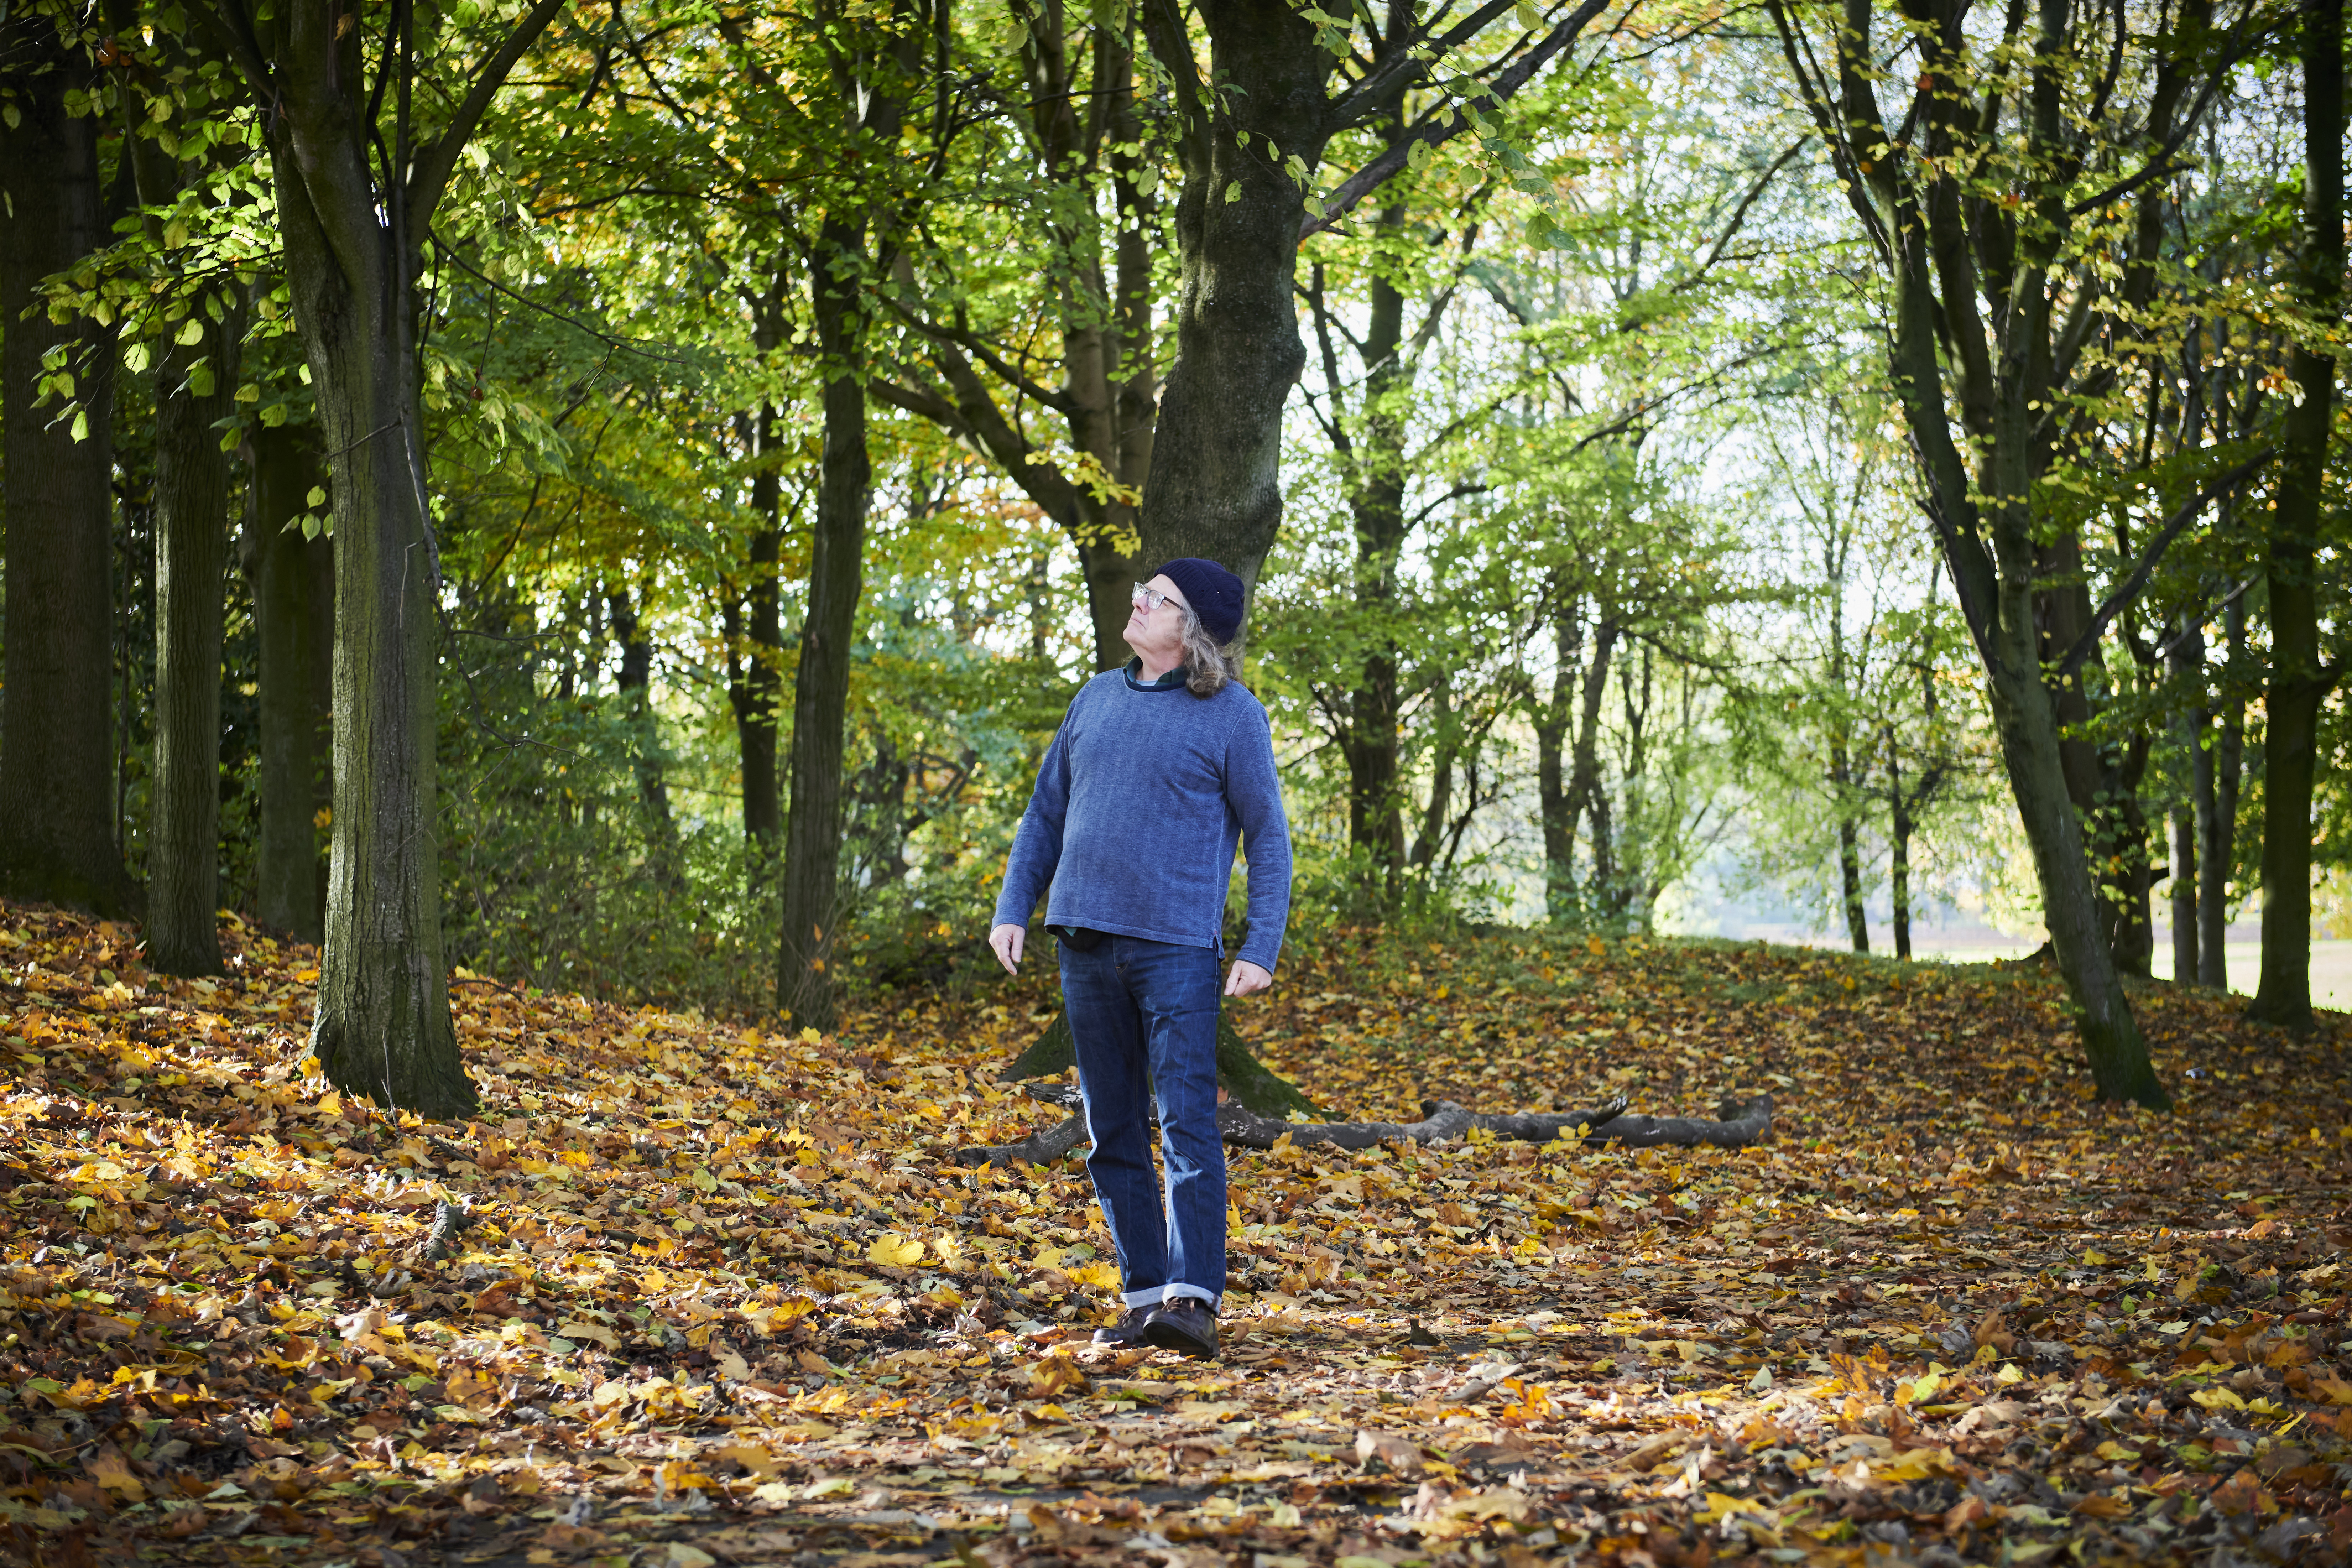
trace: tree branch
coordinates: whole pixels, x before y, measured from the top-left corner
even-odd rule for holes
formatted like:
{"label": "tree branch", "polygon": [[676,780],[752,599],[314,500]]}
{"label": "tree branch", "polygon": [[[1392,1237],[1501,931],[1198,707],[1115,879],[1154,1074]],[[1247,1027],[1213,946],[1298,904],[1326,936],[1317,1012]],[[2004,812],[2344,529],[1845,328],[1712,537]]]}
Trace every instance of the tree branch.
{"label": "tree branch", "polygon": [[2113,618],[2139,596],[2169,544],[2213,501],[2255,472],[2271,457],[2273,449],[2267,446],[2213,481],[2177,510],[2160,529],[2129,575],[2103,602],[2086,629],[2059,661],[2052,677],[2060,682],[2071,679],[2089,658]]}
{"label": "tree branch", "polygon": [[485,63],[442,134],[419,151],[404,190],[413,232],[424,233],[455,169],[455,163],[510,71],[570,0],[538,0],[493,56]]}
{"label": "tree branch", "polygon": [[1516,0],[1492,0],[1433,43],[1429,43],[1430,30],[1441,18],[1432,18],[1430,26],[1418,29],[1413,37],[1391,46],[1384,59],[1360,79],[1347,96],[1328,108],[1325,122],[1327,133],[1335,133],[1379,114],[1392,105],[1434,62],[1512,10]]}
{"label": "tree branch", "polygon": [[[1442,123],[1433,113],[1334,190],[1324,201],[1322,216],[1309,216],[1300,227],[1300,242],[1333,226],[1365,197],[1406,167],[1412,149],[1418,143],[1436,147],[1469,127],[1468,116],[1456,110]],[[1486,94],[1496,106],[1507,101],[1605,9],[1608,0],[1585,0],[1542,41],[1501,73]]]}

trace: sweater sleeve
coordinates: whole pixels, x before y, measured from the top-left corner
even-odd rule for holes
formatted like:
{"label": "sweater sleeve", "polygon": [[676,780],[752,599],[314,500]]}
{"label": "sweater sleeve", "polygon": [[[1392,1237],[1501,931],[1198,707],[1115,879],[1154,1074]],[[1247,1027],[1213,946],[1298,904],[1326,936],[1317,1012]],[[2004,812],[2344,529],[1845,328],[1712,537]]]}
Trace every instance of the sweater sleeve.
{"label": "sweater sleeve", "polygon": [[1263,708],[1253,700],[1246,716],[1234,727],[1226,759],[1227,798],[1243,829],[1243,849],[1247,869],[1247,936],[1236,957],[1274,972],[1286,926],[1293,870],[1291,846],[1270,733],[1270,722]]}
{"label": "sweater sleeve", "polygon": [[1070,797],[1069,747],[1071,722],[1076,704],[1075,699],[1045,756],[1030,801],[1013,842],[992,924],[1025,924],[1050,887],[1062,855],[1065,822]]}

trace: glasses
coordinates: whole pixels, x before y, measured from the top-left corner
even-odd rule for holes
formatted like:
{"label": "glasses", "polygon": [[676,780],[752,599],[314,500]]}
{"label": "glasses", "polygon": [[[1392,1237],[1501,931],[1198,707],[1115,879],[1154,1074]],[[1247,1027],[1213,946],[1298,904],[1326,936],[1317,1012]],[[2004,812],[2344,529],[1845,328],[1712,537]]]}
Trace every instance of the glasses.
{"label": "glasses", "polygon": [[1177,600],[1174,595],[1152,588],[1147,584],[1139,582],[1132,584],[1131,603],[1142,607],[1148,615],[1154,612],[1164,604],[1176,603],[1181,608],[1181,601]]}

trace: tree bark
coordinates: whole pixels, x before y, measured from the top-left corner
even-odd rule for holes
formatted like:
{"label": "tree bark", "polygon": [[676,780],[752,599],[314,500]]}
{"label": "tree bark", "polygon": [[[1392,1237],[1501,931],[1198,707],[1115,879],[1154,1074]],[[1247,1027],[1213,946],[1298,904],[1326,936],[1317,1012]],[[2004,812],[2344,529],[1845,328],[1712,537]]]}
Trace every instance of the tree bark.
{"label": "tree bark", "polygon": [[2172,972],[2176,984],[2193,984],[2199,967],[2197,892],[2196,832],[2194,812],[2177,808],[2169,814],[2172,858],[2169,893],[2171,910]]}
{"label": "tree bark", "polygon": [[753,522],[740,612],[730,601],[729,616],[741,617],[740,637],[730,636],[730,701],[738,726],[744,832],[758,857],[771,856],[783,826],[777,763],[777,733],[782,689],[779,561],[782,536],[781,477],[772,466],[777,409],[763,403],[755,418],[744,422],[751,455],[760,465],[751,477],[751,498]]}
{"label": "tree bark", "polygon": [[[122,867],[112,812],[110,531],[114,334],[85,320],[58,326],[37,300],[40,279],[70,268],[108,240],[94,114],[68,115],[65,95],[99,85],[81,48],[62,42],[53,21],[37,11],[16,9],[0,23],[0,60],[14,91],[15,125],[0,124],[0,184],[7,216],[0,224],[0,491],[5,491],[5,633],[0,636],[0,892],[118,916],[136,910],[141,892]],[[35,407],[45,353],[57,347],[68,352],[84,433],[78,440],[56,397]]]}
{"label": "tree bark", "polygon": [[836,984],[833,974],[842,823],[842,776],[851,644],[862,586],[862,555],[871,482],[865,388],[850,369],[859,353],[866,321],[856,301],[856,268],[863,259],[866,225],[861,220],[828,219],[821,241],[825,257],[840,258],[837,270],[821,266],[814,314],[821,352],[829,364],[845,366],[824,382],[823,448],[807,609],[801,636],[790,759],[791,797],[784,847],[779,1010],[801,1026],[828,1029],[836,1018]]}
{"label": "tree bark", "polygon": [[2206,743],[2210,729],[2205,679],[2205,645],[2201,631],[2204,606],[2201,600],[2182,613],[2170,658],[2174,679],[2189,694],[2174,717],[2175,737],[2189,773],[2188,796],[2171,811],[2172,855],[2170,891],[2174,980],[2177,984],[2197,984],[2200,972],[2200,870],[2198,851],[2206,816],[2210,810],[2213,763]]}
{"label": "tree bark", "polygon": [[331,760],[334,584],[331,538],[306,539],[293,522],[308,510],[307,493],[322,480],[314,431],[289,424],[254,431],[251,488],[242,554],[254,602],[258,649],[257,914],[264,926],[314,943],[322,940],[326,870],[318,848],[318,813],[332,797],[326,771]]}
{"label": "tree bark", "polygon": [[2144,978],[2152,973],[2154,868],[2149,848],[2150,826],[2139,795],[2153,742],[2145,731],[2129,736],[2115,766],[2105,770],[2103,792],[2111,803],[2106,809],[2107,830],[2099,842],[2100,857],[2122,867],[2110,892],[2110,947],[2118,971]]}
{"label": "tree bark", "polygon": [[[464,99],[447,107],[437,136],[416,142],[410,105],[417,79],[410,9],[395,5],[380,43],[329,6],[296,5],[256,30],[203,3],[189,10],[257,102],[265,105],[285,263],[331,481],[335,542],[334,774],[329,891],[311,1050],[339,1089],[439,1120],[478,1108],[454,1036],[441,932],[436,771],[436,631],[441,569],[428,513],[415,335],[422,245],[462,150],[509,71],[565,0],[535,0],[491,56],[471,65]],[[382,126],[371,82],[392,87],[384,179],[370,163]],[[387,57],[369,64],[371,42]]]}
{"label": "tree bark", "polygon": [[[866,205],[848,205],[828,214],[820,226],[811,270],[814,322],[823,365],[823,437],[807,609],[801,635],[790,757],[790,806],[785,829],[778,1008],[802,1027],[831,1028],[837,1016],[837,982],[833,968],[837,936],[845,721],[856,615],[862,592],[862,556],[871,488],[865,377],[869,324],[867,281],[892,271],[867,254],[871,230],[895,215]],[[847,136],[860,149],[895,150],[919,55],[916,29],[900,29],[895,58],[836,53],[833,67],[835,89],[848,110]],[[818,16],[833,16],[833,0],[824,0]],[[856,28],[834,16],[846,38]]]}
{"label": "tree bark", "polygon": [[1866,954],[1870,950],[1859,841],[1860,820],[1852,797],[1856,784],[1850,752],[1842,734],[1832,741],[1830,778],[1837,820],[1841,903],[1852,951]]}
{"label": "tree bark", "polygon": [[2215,743],[2211,752],[2213,774],[2210,811],[2203,820],[2200,848],[2200,984],[2219,991],[2228,991],[2226,934],[2230,883],[2235,873],[2236,827],[2243,773],[2244,698],[2236,683],[2246,658],[2246,624],[2242,598],[2233,599],[2224,610],[2228,655]]}
{"label": "tree bark", "polygon": [[[156,662],[146,937],[149,964],[159,972],[179,975],[215,974],[223,971],[217,922],[221,731],[220,703],[230,473],[215,424],[232,411],[240,321],[233,314],[226,323],[207,323],[195,345],[174,344],[157,362],[154,389],[156,410]],[[209,391],[195,390],[209,374]]]}
{"label": "tree bark", "polygon": [[1174,217],[1181,259],[1174,363],[1166,377],[1139,524],[1145,560],[1198,556],[1218,561],[1241,578],[1250,597],[1281,521],[1280,464],[1282,408],[1306,362],[1294,309],[1294,265],[1304,212],[1302,193],[1284,166],[1294,156],[1310,172],[1320,164],[1326,137],[1324,88],[1334,62],[1317,44],[1313,25],[1284,0],[1206,0],[1198,7],[1212,44],[1212,77],[1223,89],[1214,105],[1200,98],[1201,77],[1176,8],[1160,3],[1144,7],[1145,30],[1152,49],[1175,79],[1184,182]]}
{"label": "tree bark", "polygon": [[1914,836],[1913,800],[1905,794],[1900,754],[1891,723],[1886,731],[1888,766],[1891,916],[1895,958],[1907,961],[1912,955],[1909,844]]}
{"label": "tree bark", "polygon": [[[2290,363],[2303,397],[2286,415],[2282,468],[2265,560],[2272,634],[2271,674],[2266,709],[2261,975],[2250,1016],[2299,1029],[2310,1028],[2311,820],[2321,706],[2333,679],[2323,669],[2315,576],[2318,524],[2333,418],[2335,361],[2298,342]],[[2305,191],[2299,291],[2310,314],[2333,328],[2340,316],[2344,268],[2344,110],[2342,0],[2303,0],[2301,52],[2305,88]]]}

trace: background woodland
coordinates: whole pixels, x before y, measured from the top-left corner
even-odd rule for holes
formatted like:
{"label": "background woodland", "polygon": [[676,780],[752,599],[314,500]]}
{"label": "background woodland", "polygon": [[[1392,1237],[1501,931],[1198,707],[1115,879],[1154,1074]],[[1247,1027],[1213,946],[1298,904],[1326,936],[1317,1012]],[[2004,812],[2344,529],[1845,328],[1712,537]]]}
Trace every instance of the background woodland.
{"label": "background woodland", "polygon": [[311,1049],[343,1090],[437,1115],[472,1103],[446,1002],[450,973],[829,1027],[848,994],[977,978],[989,901],[1037,758],[1079,681],[1122,660],[1129,584],[1174,553],[1215,555],[1249,581],[1248,679],[1273,714],[1300,857],[1300,928],[1542,924],[1612,936],[1691,921],[1709,886],[1767,891],[1866,948],[1872,909],[1903,956],[1924,910],[2002,902],[2046,930],[2101,1094],[2162,1102],[2125,989],[2169,924],[2176,974],[2222,985],[2222,925],[2260,908],[2260,1018],[2309,1021],[2308,946],[2343,868],[2343,45],[2340,5],[2120,1],[1536,5],[816,0],[812,5],[111,0],[13,7],[0,25],[0,434],[5,434],[0,891],[142,920],[152,969],[218,972],[218,910],[324,946]]}

